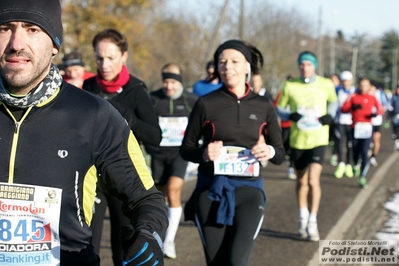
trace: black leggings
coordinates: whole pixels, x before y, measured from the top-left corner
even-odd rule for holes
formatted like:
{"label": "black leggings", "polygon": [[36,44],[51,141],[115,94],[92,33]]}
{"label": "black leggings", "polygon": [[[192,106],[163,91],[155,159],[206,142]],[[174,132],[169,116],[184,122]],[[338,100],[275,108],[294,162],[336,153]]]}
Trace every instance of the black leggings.
{"label": "black leggings", "polygon": [[111,236],[111,240],[112,258],[115,266],[119,266],[122,265],[123,259],[122,234],[121,230],[122,226],[130,223],[129,219],[125,216],[121,210],[122,202],[114,196],[109,193],[106,189],[102,188],[99,183],[97,186],[97,197],[102,200],[100,204],[95,204],[95,212],[91,223],[91,227],[93,234],[92,243],[94,247],[94,251],[99,255],[100,250],[104,219],[107,206],[108,206],[110,218]]}
{"label": "black leggings", "polygon": [[[347,125],[337,124],[334,127],[335,144],[334,147],[336,152],[338,156],[338,162],[344,162],[347,164],[352,164],[353,160],[353,134],[352,130],[351,125]],[[346,140],[346,146],[347,150],[346,155],[346,161],[344,161],[344,144]]]}
{"label": "black leggings", "polygon": [[[366,176],[369,168],[369,160],[368,153],[372,139],[372,137],[365,139],[357,139],[353,138],[353,145],[354,161],[356,165],[360,159],[362,159],[361,166],[361,176]],[[352,129],[352,134],[354,134],[354,129]]]}
{"label": "black leggings", "polygon": [[260,229],[264,213],[264,196],[262,191],[256,188],[245,186],[235,188],[235,214],[232,226],[221,225],[216,223],[217,211],[219,207],[219,202],[211,201],[208,197],[209,189],[197,189],[195,199],[196,219],[196,223],[202,240],[207,263],[208,266],[240,265],[244,266],[249,265],[250,258],[255,242],[256,237]]}

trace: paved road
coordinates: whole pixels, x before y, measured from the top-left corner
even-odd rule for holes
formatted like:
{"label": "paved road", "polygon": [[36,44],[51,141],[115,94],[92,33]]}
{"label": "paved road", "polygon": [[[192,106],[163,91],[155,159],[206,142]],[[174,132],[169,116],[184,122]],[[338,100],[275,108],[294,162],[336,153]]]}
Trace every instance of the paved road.
{"label": "paved road", "polygon": [[[374,239],[375,232],[381,228],[389,215],[382,205],[394,192],[399,191],[399,184],[398,180],[399,166],[396,162],[399,158],[399,153],[393,153],[393,142],[390,137],[391,129],[383,129],[382,146],[377,159],[380,165],[376,168],[371,167],[368,175],[370,184],[369,189],[360,189],[355,178],[350,179],[345,177],[341,179],[336,179],[333,174],[335,167],[330,166],[328,162],[331,152],[327,151],[321,180],[322,190],[322,197],[318,219],[321,239]],[[295,194],[295,181],[286,179],[286,165],[275,166],[270,164],[262,170],[265,177],[265,188],[267,196],[267,205],[265,211],[265,218],[252,255],[250,265],[307,265],[311,266],[319,264],[317,255],[318,243],[299,240],[296,236],[298,211]],[[177,260],[165,259],[165,266],[193,265],[198,266],[205,265],[203,252],[197,229],[192,222],[184,222],[182,218],[176,240]],[[102,265],[112,265],[110,257],[109,232],[109,221],[106,219],[104,230],[101,253]],[[188,199],[195,185],[195,180],[186,181],[182,195],[183,204]]]}

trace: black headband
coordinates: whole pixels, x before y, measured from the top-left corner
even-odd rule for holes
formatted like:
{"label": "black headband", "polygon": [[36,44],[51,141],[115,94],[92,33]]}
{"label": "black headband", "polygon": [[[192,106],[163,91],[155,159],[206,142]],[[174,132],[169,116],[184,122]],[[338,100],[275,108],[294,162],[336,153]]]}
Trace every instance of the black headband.
{"label": "black headband", "polygon": [[182,80],[182,76],[180,74],[176,74],[168,72],[163,72],[162,74],[162,78],[163,80],[168,79],[173,79],[179,81],[181,84]]}
{"label": "black headband", "polygon": [[245,57],[247,61],[251,63],[252,56],[251,52],[245,44],[244,42],[237,40],[231,40],[227,41],[220,46],[219,47],[215,53],[214,59],[217,60],[214,62],[217,62],[219,56],[222,51],[226,49],[234,49],[242,53]]}
{"label": "black headband", "polygon": [[71,60],[67,60],[63,62],[64,67],[68,67],[77,65],[82,66],[84,66],[84,64],[82,60],[80,59],[69,59]]}

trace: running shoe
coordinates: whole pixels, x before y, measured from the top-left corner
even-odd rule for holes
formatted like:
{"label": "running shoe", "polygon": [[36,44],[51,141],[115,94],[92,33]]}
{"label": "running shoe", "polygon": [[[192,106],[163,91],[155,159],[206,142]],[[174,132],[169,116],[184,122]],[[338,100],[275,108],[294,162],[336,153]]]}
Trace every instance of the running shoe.
{"label": "running shoe", "polygon": [[175,243],[172,241],[165,241],[164,244],[164,248],[163,252],[165,257],[172,259],[176,259],[177,257],[175,247]]}
{"label": "running shoe", "polygon": [[394,147],[394,151],[399,151],[399,139],[396,139],[395,142]]}
{"label": "running shoe", "polygon": [[367,181],[366,177],[362,176],[363,177],[360,177],[358,182],[360,187],[365,188],[367,188]]}
{"label": "running shoe", "polygon": [[307,229],[308,223],[308,218],[299,218],[298,229],[298,236],[302,239],[307,239],[308,237]]}
{"label": "running shoe", "polygon": [[360,165],[361,164],[358,164],[354,166],[353,169],[353,173],[355,177],[359,177],[360,175],[360,170],[361,172]]}
{"label": "running shoe", "polygon": [[310,241],[319,241],[320,239],[317,223],[318,222],[309,222],[307,227],[308,239]]}
{"label": "running shoe", "polygon": [[330,159],[330,164],[333,166],[337,166],[338,162],[337,164],[337,155],[333,154]]}
{"label": "running shoe", "polygon": [[369,162],[370,160],[370,164],[375,167],[379,166],[378,165],[378,162],[377,162],[375,157],[373,156],[371,156]]}
{"label": "running shoe", "polygon": [[335,177],[339,179],[343,177],[344,174],[346,169],[345,168],[345,164],[344,162],[340,162],[338,166],[334,173]]}
{"label": "running shoe", "polygon": [[354,175],[352,166],[349,164],[347,164],[345,168],[345,174],[348,178],[352,178],[353,176]]}
{"label": "running shoe", "polygon": [[295,171],[293,167],[289,167],[287,171],[287,178],[290,179],[295,180],[297,178],[296,175]]}

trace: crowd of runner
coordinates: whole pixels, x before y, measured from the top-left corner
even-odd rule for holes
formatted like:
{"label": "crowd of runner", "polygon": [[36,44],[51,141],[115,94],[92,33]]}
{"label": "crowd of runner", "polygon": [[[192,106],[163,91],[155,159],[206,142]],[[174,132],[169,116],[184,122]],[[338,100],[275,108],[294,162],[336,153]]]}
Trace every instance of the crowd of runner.
{"label": "crowd of runner", "polygon": [[[319,241],[317,217],[321,196],[320,182],[326,151],[331,150],[330,164],[337,167],[334,174],[337,179],[355,177],[360,188],[367,188],[367,175],[370,165],[378,167],[377,157],[380,146],[381,127],[391,121],[395,150],[399,150],[399,88],[389,95],[366,77],[356,80],[352,73],[346,70],[337,75],[322,77],[317,74],[318,61],[316,55],[309,51],[302,52],[297,59],[299,75],[288,75],[284,84],[277,94],[273,95],[264,88],[260,68],[251,64],[252,56],[249,50],[250,44],[235,40],[224,43],[227,50],[239,51],[248,64],[238,82],[237,55],[221,58],[223,50],[215,51],[215,58],[206,65],[207,76],[193,85],[193,95],[183,88],[181,70],[177,64],[169,63],[162,68],[163,87],[150,94],[162,133],[161,143],[156,145],[142,141],[144,151],[151,156],[151,171],[157,186],[164,194],[169,210],[169,227],[164,244],[164,256],[174,260],[177,256],[174,240],[182,213],[180,195],[187,166],[187,160],[199,166],[197,187],[184,209],[184,219],[195,221],[202,239],[208,265],[219,265],[221,261],[240,261],[244,266],[248,263],[253,242],[243,242],[244,236],[240,236],[240,245],[224,249],[222,239],[234,240],[230,235],[231,222],[226,222],[227,214],[214,213],[215,224],[203,227],[201,220],[204,214],[224,202],[224,192],[215,198],[212,194],[215,186],[222,191],[233,191],[236,197],[254,192],[227,188],[239,186],[232,181],[242,179],[240,186],[262,188],[261,184],[255,185],[255,180],[264,180],[253,173],[239,173],[227,168],[243,164],[233,160],[224,162],[225,172],[215,171],[214,166],[221,167],[220,157],[231,152],[229,147],[253,148],[262,139],[247,143],[249,135],[235,133],[236,142],[229,137],[224,141],[221,132],[231,133],[230,128],[240,128],[242,122],[246,132],[252,123],[240,117],[247,112],[249,119],[264,116],[253,111],[245,111],[244,104],[250,97],[262,97],[263,103],[256,104],[268,114],[273,113],[279,116],[265,122],[267,126],[257,126],[257,130],[272,149],[268,158],[275,163],[282,163],[271,159],[282,150],[287,166],[287,178],[295,180],[298,209],[298,236],[309,241]],[[248,216],[249,207],[243,204],[243,214],[236,208],[235,219]],[[225,91],[231,94],[231,104],[216,94]],[[246,88],[238,94],[232,89],[236,82]],[[122,254],[116,255],[117,248],[113,248],[115,265],[119,265]],[[279,140],[271,147],[270,136],[279,133]],[[116,106],[123,116],[130,121],[124,112],[129,106]],[[239,121],[229,121],[228,117],[236,111]],[[113,246],[118,247],[119,239],[112,239]],[[255,156],[261,167],[268,165]],[[214,96],[217,100],[214,104],[206,105]],[[263,59],[260,53],[256,56],[263,65]],[[83,89],[88,88],[89,81],[84,81]],[[247,248],[246,256],[237,251],[244,251],[243,246]],[[272,128],[274,121],[278,121],[280,126]],[[222,225],[224,229],[218,233],[215,229]],[[94,235],[97,250],[99,238]],[[205,177],[211,173],[215,176],[211,179]],[[248,222],[243,232],[250,230]],[[268,106],[269,102],[275,106],[271,110]],[[231,66],[225,65],[231,58]],[[233,105],[239,103],[239,110]],[[82,61],[74,61],[82,66]]]}
{"label": "crowd of runner", "polygon": [[[194,84],[192,93],[183,87],[183,70],[178,62],[168,62],[160,69],[162,86],[150,94],[144,82],[132,75],[127,68],[128,45],[124,34],[115,29],[103,29],[91,40],[97,69],[96,74],[87,72],[81,56],[77,51],[66,55],[59,67],[65,69],[64,75],[52,61],[61,49],[63,31],[60,1],[36,0],[34,7],[28,0],[4,0],[0,8],[0,121],[2,159],[1,189],[33,192],[23,201],[10,197],[1,200],[8,206],[25,206],[10,211],[4,219],[3,238],[13,229],[15,234],[9,237],[10,245],[28,244],[45,238],[49,243],[42,265],[100,265],[99,253],[105,212],[108,207],[111,220],[111,240],[113,265],[163,265],[164,258],[177,259],[175,238],[181,218],[194,221],[200,235],[207,265],[248,265],[265,214],[266,194],[263,180],[274,173],[261,170],[271,163],[278,165],[287,162],[287,178],[295,180],[298,212],[298,237],[308,241],[320,241],[317,216],[322,193],[320,183],[326,151],[331,148],[330,163],[336,167],[335,178],[356,178],[360,188],[367,189],[367,176],[370,165],[377,167],[382,127],[391,122],[395,150],[399,150],[399,87],[389,95],[366,77],[356,79],[349,70],[327,78],[317,75],[318,59],[314,53],[305,50],[297,56],[298,77],[289,75],[278,94],[274,96],[264,88],[261,74],[264,61],[261,50],[246,41],[231,39],[220,44],[206,67],[207,77]],[[198,164],[197,183],[188,202],[183,207],[180,199],[188,162]],[[31,259],[25,250],[19,253],[4,251],[7,261],[17,266],[21,256]],[[42,213],[20,215],[19,210],[38,205]],[[30,237],[19,233],[20,226],[26,230],[26,224],[32,224]],[[146,162],[144,154],[151,156],[151,163]]]}

